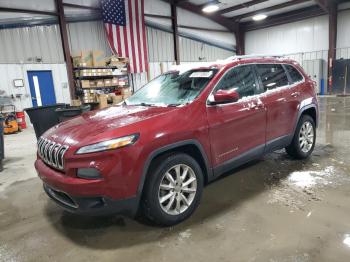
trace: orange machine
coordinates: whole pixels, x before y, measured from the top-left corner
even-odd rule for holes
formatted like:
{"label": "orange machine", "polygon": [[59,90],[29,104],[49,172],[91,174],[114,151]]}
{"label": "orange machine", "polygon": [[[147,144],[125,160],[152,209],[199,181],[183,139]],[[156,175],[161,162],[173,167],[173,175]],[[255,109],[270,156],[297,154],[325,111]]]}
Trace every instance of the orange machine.
{"label": "orange machine", "polygon": [[[18,124],[16,115],[15,106],[13,105],[7,105],[5,106],[1,106],[1,113],[4,119],[3,126],[4,124],[4,134],[12,134],[21,131],[21,129]],[[7,107],[9,107],[12,109],[9,111],[5,111],[6,106]]]}

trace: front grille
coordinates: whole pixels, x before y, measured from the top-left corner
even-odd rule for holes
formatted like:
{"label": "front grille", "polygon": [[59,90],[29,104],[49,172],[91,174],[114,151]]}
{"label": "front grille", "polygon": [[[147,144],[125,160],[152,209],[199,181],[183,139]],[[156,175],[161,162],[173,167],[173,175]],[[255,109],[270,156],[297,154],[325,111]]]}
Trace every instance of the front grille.
{"label": "front grille", "polygon": [[58,169],[63,170],[64,168],[64,155],[68,149],[68,146],[62,145],[45,138],[40,137],[40,138],[38,142],[38,153],[41,159],[48,165]]}

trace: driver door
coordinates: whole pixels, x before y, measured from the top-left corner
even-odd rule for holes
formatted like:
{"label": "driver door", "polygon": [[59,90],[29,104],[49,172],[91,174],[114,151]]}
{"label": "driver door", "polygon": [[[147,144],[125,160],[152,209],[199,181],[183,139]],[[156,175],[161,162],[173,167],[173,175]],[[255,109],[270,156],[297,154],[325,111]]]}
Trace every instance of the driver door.
{"label": "driver door", "polygon": [[207,105],[207,115],[212,158],[214,169],[214,173],[222,173],[254,158],[263,154],[265,143],[266,121],[266,109],[258,97],[261,92],[254,69],[251,65],[240,65],[228,70],[220,80],[213,92],[213,94],[219,90],[229,90],[233,89],[237,91],[239,95],[239,100],[235,102],[211,105]]}

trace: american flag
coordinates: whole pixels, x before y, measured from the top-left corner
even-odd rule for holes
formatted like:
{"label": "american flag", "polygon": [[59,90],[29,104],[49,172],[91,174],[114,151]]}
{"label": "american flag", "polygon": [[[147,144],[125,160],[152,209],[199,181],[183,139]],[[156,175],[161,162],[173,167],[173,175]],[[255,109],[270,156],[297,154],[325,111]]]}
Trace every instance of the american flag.
{"label": "american flag", "polygon": [[144,18],[144,0],[102,0],[102,14],[105,27],[107,33],[108,41],[113,53],[123,57],[128,57],[130,61],[129,67],[131,73],[137,73],[146,72],[148,69],[146,34]]}

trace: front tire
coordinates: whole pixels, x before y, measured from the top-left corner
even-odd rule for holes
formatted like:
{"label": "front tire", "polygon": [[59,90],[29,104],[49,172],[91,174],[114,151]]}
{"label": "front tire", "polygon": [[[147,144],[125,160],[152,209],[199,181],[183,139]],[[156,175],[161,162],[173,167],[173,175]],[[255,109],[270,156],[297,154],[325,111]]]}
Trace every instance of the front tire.
{"label": "front tire", "polygon": [[292,157],[298,159],[304,159],[308,158],[311,154],[314,148],[316,139],[316,132],[315,123],[312,117],[308,115],[303,115],[300,119],[297,126],[293,139],[290,145],[286,148],[286,152]]}
{"label": "front tire", "polygon": [[176,154],[167,155],[160,158],[153,164],[148,175],[148,179],[146,182],[143,198],[143,214],[150,220],[158,225],[171,226],[179,223],[191,216],[194,211],[199,205],[203,188],[203,173],[198,163],[189,155],[182,153],[174,153]]}

